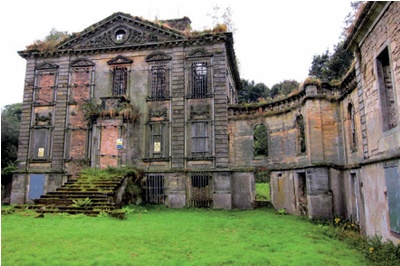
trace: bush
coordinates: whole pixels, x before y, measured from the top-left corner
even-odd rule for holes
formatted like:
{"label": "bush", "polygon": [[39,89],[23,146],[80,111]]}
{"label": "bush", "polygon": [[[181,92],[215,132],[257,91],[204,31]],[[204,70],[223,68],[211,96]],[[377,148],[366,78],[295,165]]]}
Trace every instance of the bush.
{"label": "bush", "polygon": [[400,246],[396,245],[389,241],[383,242],[381,236],[367,237],[360,234],[360,228],[358,224],[349,220],[339,218],[335,218],[332,222],[312,220],[311,223],[318,223],[317,227],[320,229],[323,234],[331,238],[335,238],[347,243],[349,247],[356,249],[365,255],[367,259],[371,261],[375,265],[387,266],[396,265],[400,265]]}

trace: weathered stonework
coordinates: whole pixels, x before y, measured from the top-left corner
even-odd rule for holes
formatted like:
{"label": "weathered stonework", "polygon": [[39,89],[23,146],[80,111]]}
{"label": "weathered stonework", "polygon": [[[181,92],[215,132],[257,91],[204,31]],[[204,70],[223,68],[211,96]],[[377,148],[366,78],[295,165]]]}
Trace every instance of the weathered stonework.
{"label": "weathered stonework", "polygon": [[[184,33],[122,13],[116,13],[63,42],[54,53],[21,50],[20,55],[27,60],[22,118],[18,157],[18,171],[14,174],[11,203],[30,202],[30,183],[33,175],[43,175],[43,193],[54,190],[68,179],[76,178],[82,166],[100,167],[134,165],[145,170],[147,180],[162,180],[158,202],[174,208],[197,206],[227,209],[235,208],[248,209],[253,208],[255,199],[255,173],[267,171],[271,173],[271,202],[275,209],[285,208],[288,213],[322,219],[338,216],[359,222],[364,233],[370,235],[377,234],[395,242],[399,242],[391,191],[388,182],[396,181],[400,163],[400,123],[398,114],[400,99],[400,33],[400,2],[368,2],[345,46],[355,52],[355,63],[340,83],[334,86],[327,83],[305,82],[297,92],[284,99],[246,106],[237,104],[237,92],[240,86],[231,33],[222,33],[188,38]],[[267,151],[260,154],[254,152],[254,130],[259,124],[264,126],[268,140]],[[139,115],[131,120],[122,114],[121,107],[123,103],[132,104]],[[180,30],[187,29],[188,19],[175,21]],[[89,102],[95,110],[90,116],[81,109]],[[155,200],[148,196],[147,201]]]}

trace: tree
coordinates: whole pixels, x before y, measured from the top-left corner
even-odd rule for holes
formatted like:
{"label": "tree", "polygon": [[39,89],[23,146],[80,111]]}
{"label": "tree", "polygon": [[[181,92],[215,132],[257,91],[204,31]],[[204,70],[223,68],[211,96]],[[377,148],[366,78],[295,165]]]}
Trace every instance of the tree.
{"label": "tree", "polygon": [[7,105],[2,109],[1,114],[1,166],[2,170],[9,165],[14,163],[17,158],[17,154],[19,131],[21,118],[22,108],[22,103],[14,103],[16,104]]}
{"label": "tree", "polygon": [[274,98],[278,96],[282,95],[286,96],[292,92],[292,91],[297,90],[300,84],[295,80],[285,80],[281,82],[273,85],[270,91],[270,93],[269,97],[273,99]]}
{"label": "tree", "polygon": [[2,189],[1,198],[2,200],[10,195],[11,192],[12,172],[17,169],[15,165],[17,158],[18,140],[22,109],[22,103],[14,103],[16,104],[7,105],[2,109],[1,114],[1,179]]}
{"label": "tree", "polygon": [[269,88],[263,83],[259,83],[255,84],[255,82],[242,79],[241,81],[242,87],[243,88],[239,91],[239,95],[238,99],[239,103],[241,103],[258,102],[259,98],[267,98],[269,95]]}
{"label": "tree", "polygon": [[348,70],[354,57],[352,53],[344,49],[344,41],[340,41],[334,48],[334,53],[330,54],[328,50],[323,54],[319,55],[314,55],[311,66],[309,70],[309,75],[320,79],[329,81],[334,80],[340,80],[343,76]]}
{"label": "tree", "polygon": [[233,18],[233,14],[232,10],[229,6],[222,10],[223,13],[221,15],[221,8],[217,4],[213,6],[213,10],[212,14],[208,13],[207,16],[211,17],[213,25],[213,27],[217,27],[219,25],[226,25],[228,31],[234,33],[235,33],[237,29],[236,29]]}

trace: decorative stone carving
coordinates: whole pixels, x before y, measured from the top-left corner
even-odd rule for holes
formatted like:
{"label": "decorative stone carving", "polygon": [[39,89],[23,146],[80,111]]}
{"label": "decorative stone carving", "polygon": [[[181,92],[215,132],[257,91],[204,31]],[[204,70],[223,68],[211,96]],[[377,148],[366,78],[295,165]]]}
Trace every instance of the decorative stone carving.
{"label": "decorative stone carving", "polygon": [[120,55],[112,59],[107,62],[109,66],[110,65],[125,64],[131,64],[133,61],[130,59]]}
{"label": "decorative stone carving", "polygon": [[[155,34],[151,33],[144,32],[126,27],[127,26],[120,25],[118,27],[108,31],[99,36],[96,37],[88,41],[81,46],[84,48],[94,48],[108,46],[112,46],[124,44],[141,44],[149,42],[155,42],[159,40]],[[116,33],[122,30],[125,32],[120,39],[116,37]]]}
{"label": "decorative stone carving", "polygon": [[190,109],[190,119],[194,119],[196,118],[201,119],[201,118],[205,119],[209,119],[210,117],[210,106],[208,105],[198,105],[194,106],[192,105]]}
{"label": "decorative stone carving", "polygon": [[38,112],[36,113],[35,114],[35,125],[51,125],[52,123],[52,113],[50,112]]}
{"label": "decorative stone carving", "polygon": [[148,115],[148,119],[151,120],[154,118],[159,118],[166,119],[167,117],[167,108],[163,108],[162,110],[151,110],[150,108]]}

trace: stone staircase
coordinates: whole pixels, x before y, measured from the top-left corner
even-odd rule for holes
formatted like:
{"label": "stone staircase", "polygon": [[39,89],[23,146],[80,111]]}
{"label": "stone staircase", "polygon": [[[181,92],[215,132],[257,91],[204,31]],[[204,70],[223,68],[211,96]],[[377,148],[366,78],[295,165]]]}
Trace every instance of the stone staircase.
{"label": "stone staircase", "polygon": [[100,212],[104,212],[108,213],[116,209],[117,193],[123,183],[124,177],[117,177],[105,180],[93,178],[83,178],[81,177],[76,180],[69,181],[55,191],[53,192],[49,192],[38,199],[34,200],[34,209],[39,213],[60,213],[79,214],[81,213],[92,216],[97,216]]}

